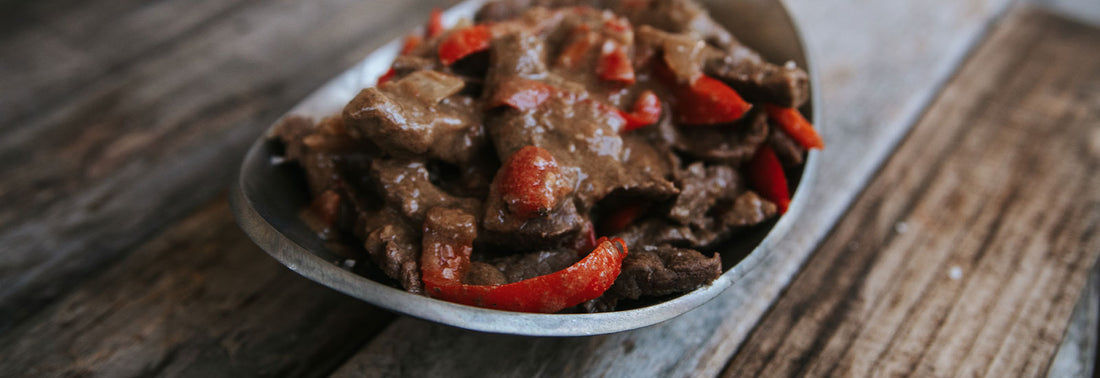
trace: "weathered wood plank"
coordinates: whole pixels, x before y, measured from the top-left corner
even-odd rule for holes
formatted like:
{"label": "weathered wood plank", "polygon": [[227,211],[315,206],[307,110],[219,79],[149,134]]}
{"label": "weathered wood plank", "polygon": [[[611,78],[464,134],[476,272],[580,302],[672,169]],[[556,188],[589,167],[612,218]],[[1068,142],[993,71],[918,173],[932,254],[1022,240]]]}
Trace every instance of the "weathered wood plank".
{"label": "weathered wood plank", "polygon": [[1100,109],[1100,43],[1100,31],[1031,9],[1022,9],[1008,18],[972,57],[834,231],[724,371],[726,376],[754,376],[762,373],[797,376],[888,376],[911,373],[921,376],[1036,376],[1046,373],[1078,297],[1100,253]]}
{"label": "weathered wood plank", "polygon": [[[776,252],[746,277],[710,303],[683,316],[649,328],[607,336],[548,340],[480,334],[402,318],[394,323],[339,370],[337,374],[364,375],[414,374],[531,375],[546,371],[565,371],[586,374],[689,376],[717,374],[817,244],[894,147],[982,33],[986,25],[1006,8],[1008,1],[941,1],[914,3],[791,0],[786,2],[802,27],[814,56],[823,87],[823,127],[827,145],[815,190],[809,193],[813,205],[793,227],[801,232],[779,243]],[[475,345],[479,348],[453,348],[449,345]],[[463,361],[462,370],[456,370],[453,360]],[[917,46],[921,48],[897,48],[893,46]],[[432,357],[447,354],[446,360]]]}
{"label": "weathered wood plank", "polygon": [[261,251],[235,225],[224,197],[207,205],[147,243],[102,274],[81,284],[75,291],[40,315],[5,333],[0,340],[0,376],[258,376],[319,376],[331,371],[386,324],[395,315],[309,281],[286,269]]}
{"label": "weathered wood plank", "polygon": [[0,332],[21,321],[133,246],[210,199],[229,184],[248,144],[284,111],[322,83],[363,57],[367,52],[421,22],[432,3],[371,2],[334,0],[304,3],[286,0],[255,2],[95,2],[37,2],[20,7],[14,16],[41,19],[0,35],[0,100],[3,125],[0,134],[0,244],[6,247],[0,258]]}

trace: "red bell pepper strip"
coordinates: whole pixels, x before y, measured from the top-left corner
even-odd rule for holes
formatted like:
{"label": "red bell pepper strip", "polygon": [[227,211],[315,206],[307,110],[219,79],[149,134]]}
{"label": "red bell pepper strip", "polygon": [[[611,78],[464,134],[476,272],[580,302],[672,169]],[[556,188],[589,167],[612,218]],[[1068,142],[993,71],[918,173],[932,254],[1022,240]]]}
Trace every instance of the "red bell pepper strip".
{"label": "red bell pepper strip", "polygon": [[377,79],[377,84],[375,84],[379,86],[381,85],[392,80],[396,75],[396,73],[395,69],[391,68]]}
{"label": "red bell pepper strip", "polygon": [[492,94],[486,105],[490,108],[494,108],[500,106],[507,105],[519,110],[530,110],[535,108],[548,99],[555,90],[555,88],[547,84],[535,80],[521,79],[520,78],[504,81]]}
{"label": "red bell pepper strip", "polygon": [[641,217],[645,208],[640,204],[629,204],[617,209],[609,214],[601,220],[598,229],[601,234],[609,235],[617,233],[621,231]]}
{"label": "red bell pepper strip", "polygon": [[771,104],[766,104],[765,109],[769,117],[773,120],[794,140],[807,149],[822,149],[824,146],[823,140],[813,127],[811,123],[803,117],[797,109],[778,106]]}
{"label": "red bell pepper strip", "polygon": [[782,167],[775,153],[768,144],[763,144],[756,152],[749,164],[749,173],[752,187],[765,198],[777,204],[780,214],[785,213],[790,203],[790,197],[787,180]]}
{"label": "red bell pepper strip", "polygon": [[621,271],[622,260],[628,252],[625,242],[617,237],[613,240],[601,238],[592,252],[573,265],[557,272],[503,285],[471,285],[462,283],[461,278],[469,264],[469,253],[472,248],[472,242],[457,246],[440,243],[426,229],[421,260],[421,270],[425,291],[429,296],[461,304],[508,311],[544,313],[554,313],[598,297],[611,287]]}
{"label": "red bell pepper strip", "polygon": [[493,182],[512,215],[524,220],[536,217],[545,217],[554,209],[565,196],[572,192],[572,188],[562,175],[561,169],[553,155],[544,148],[528,145],[513,153],[500,168]]}
{"label": "red bell pepper strip", "polygon": [[438,47],[438,53],[441,63],[448,66],[468,55],[481,51],[487,50],[490,46],[490,42],[492,34],[488,26],[484,25],[474,25],[461,29],[457,30],[445,37]]}
{"label": "red bell pepper strip", "polygon": [[598,76],[601,80],[617,82],[625,85],[629,85],[635,83],[635,73],[629,57],[626,52],[625,48],[622,44],[609,40],[601,46],[600,56],[596,70]]}
{"label": "red bell pepper strip", "polygon": [[433,8],[430,14],[428,22],[426,26],[426,37],[431,38],[439,35],[443,33],[444,29],[442,22],[442,14],[439,8]]}
{"label": "red bell pepper strip", "polygon": [[655,123],[659,120],[661,112],[661,105],[659,100],[654,92],[647,90],[634,102],[632,109],[630,113],[620,111],[625,121],[625,125],[621,132],[627,132]]}
{"label": "red bell pepper strip", "polygon": [[415,34],[408,34],[405,39],[400,54],[405,55],[411,53],[415,48],[419,46],[423,39],[419,36]]}
{"label": "red bell pepper strip", "polygon": [[700,75],[689,85],[678,85],[674,91],[677,121],[681,124],[688,125],[706,125],[731,122],[741,118],[753,105],[745,101],[738,93],[721,81],[705,75]]}

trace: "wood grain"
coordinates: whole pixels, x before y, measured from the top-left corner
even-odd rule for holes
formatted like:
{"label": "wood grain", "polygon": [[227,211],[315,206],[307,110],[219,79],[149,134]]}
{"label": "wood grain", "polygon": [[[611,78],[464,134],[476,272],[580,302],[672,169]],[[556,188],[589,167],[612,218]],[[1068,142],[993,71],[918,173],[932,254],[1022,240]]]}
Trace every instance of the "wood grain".
{"label": "wood grain", "polygon": [[0,376],[259,376],[318,376],[333,370],[387,323],[395,315],[296,276],[261,251],[236,227],[224,198],[219,198],[170,228],[100,275],[85,282],[43,314],[31,319],[0,337]]}
{"label": "wood grain", "polygon": [[1078,297],[1100,253],[1100,124],[1100,52],[1100,31],[1028,8],[1014,13],[975,53],[857,202],[725,369],[724,376],[752,376],[765,373],[786,376],[889,376],[912,373],[919,376],[1037,376],[1046,372]]}
{"label": "wood grain", "polygon": [[0,17],[22,27],[5,27],[0,41],[0,177],[0,244],[6,247],[0,258],[0,331],[6,330],[60,297],[97,270],[113,262],[158,231],[191,212],[229,185],[246,147],[285,110],[328,79],[347,68],[374,48],[421,22],[432,3],[367,2],[344,0],[309,2],[274,0],[257,2],[123,1],[110,3],[57,1],[26,2]]}

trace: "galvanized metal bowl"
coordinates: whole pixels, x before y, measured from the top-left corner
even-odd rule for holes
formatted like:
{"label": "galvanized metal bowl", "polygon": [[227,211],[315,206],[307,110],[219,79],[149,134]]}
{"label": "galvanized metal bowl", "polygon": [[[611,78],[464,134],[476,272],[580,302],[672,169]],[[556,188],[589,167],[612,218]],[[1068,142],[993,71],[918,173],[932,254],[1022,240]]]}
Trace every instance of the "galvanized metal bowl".
{"label": "galvanized metal bowl", "polygon": [[[309,200],[300,177],[291,168],[273,163],[278,147],[265,136],[255,142],[246,155],[238,179],[231,188],[231,205],[240,227],[265,251],[292,270],[319,283],[386,309],[436,322],[478,331],[537,336],[573,336],[611,333],[648,326],[676,317],[709,301],[743,277],[771,252],[776,242],[787,235],[794,220],[803,210],[819,157],[816,151],[811,152],[802,170],[792,178],[797,184],[790,210],[770,227],[762,227],[720,247],[725,272],[712,283],[686,294],[627,310],[589,314],[528,314],[471,307],[412,294],[388,284],[389,280],[377,272],[354,272],[342,264],[345,259],[333,251],[298,216]],[[819,117],[812,107],[819,104],[817,80],[801,37],[794,22],[779,0],[702,1],[713,17],[734,33],[740,40],[761,52],[769,61],[782,62],[792,60],[810,72],[813,99],[804,111],[820,128]],[[316,118],[339,112],[348,101],[363,88],[372,85],[388,68],[400,48],[401,41],[395,40],[380,48],[351,69],[330,81],[287,113]],[[471,17],[484,0],[472,0],[457,5],[444,14],[445,23],[452,24],[460,18]]]}

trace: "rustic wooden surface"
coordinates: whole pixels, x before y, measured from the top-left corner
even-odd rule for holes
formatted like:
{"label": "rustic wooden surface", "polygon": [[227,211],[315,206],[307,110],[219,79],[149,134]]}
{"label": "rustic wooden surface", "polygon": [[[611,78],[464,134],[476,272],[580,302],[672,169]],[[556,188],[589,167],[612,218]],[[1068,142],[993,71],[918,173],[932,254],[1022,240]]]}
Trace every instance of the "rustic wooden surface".
{"label": "rustic wooden surface", "polygon": [[912,371],[924,376],[1033,376],[1045,373],[1090,271],[1100,253],[1100,77],[1100,49],[1100,31],[1027,9],[1013,14],[970,59],[798,276],[724,371],[727,377],[754,376],[763,372],[797,376],[805,375],[880,376]]}
{"label": "rustic wooden surface", "polygon": [[[464,373],[471,375],[610,374],[710,375],[762,364],[775,369],[819,369],[821,358],[848,357],[840,368],[861,371],[863,349],[884,352],[883,364],[921,339],[932,345],[978,344],[975,355],[925,354],[938,359],[912,368],[927,369],[942,366],[1043,370],[1052,355],[1097,249],[1095,232],[1075,239],[1072,233],[1096,228],[1096,197],[1072,211],[1038,218],[1033,226],[1049,229],[1060,218],[1057,253],[1032,248],[1021,251],[1026,266],[999,257],[1005,252],[986,252],[976,261],[959,262],[963,281],[933,280],[938,264],[907,268],[900,277],[917,286],[887,285],[858,290],[900,268],[897,259],[917,253],[889,244],[881,253],[846,243],[882,240],[850,230],[867,220],[880,239],[899,208],[867,205],[888,179],[894,185],[948,174],[924,166],[925,175],[891,176],[892,162],[843,219],[844,211],[986,30],[1008,6],[1008,0],[911,3],[794,0],[787,2],[808,38],[823,83],[825,132],[829,145],[812,200],[820,205],[799,221],[804,233],[780,246],[784,252],[710,304],[664,324],[632,332],[588,338],[527,338],[473,333],[395,316],[310,282],[281,267],[248,241],[233,223],[222,195],[247,144],[293,103],[381,43],[420,23],[432,3],[350,1],[94,2],[0,2],[0,160],[0,298],[0,376],[27,375],[280,375]],[[921,126],[907,141],[942,159],[940,166],[981,178],[1012,167],[1046,168],[1037,177],[1065,177],[1071,184],[1055,190],[1078,188],[1097,177],[1071,170],[1097,159],[1097,68],[1065,67],[1058,72],[1031,64],[1034,80],[1017,78],[1017,89],[1044,89],[1012,101],[1044,108],[993,119],[981,110],[941,105],[947,96],[972,105],[997,93],[1001,87],[948,91],[923,119],[974,119],[986,134],[995,120],[1017,126],[995,146],[969,146],[953,152],[927,143],[946,138],[937,127]],[[1032,30],[1026,41],[1052,40],[1053,50],[1039,50],[1039,43],[991,54],[993,62],[1027,50],[1064,58],[1069,45],[1096,42],[1097,31],[1029,11],[1000,27]],[[942,192],[923,192],[912,186],[895,201],[911,201],[931,219],[949,219],[951,212],[974,214],[981,234],[999,235],[1014,229],[1013,216],[989,226],[998,213]],[[968,319],[955,313],[1016,305],[1042,308],[960,336],[923,326],[941,317],[945,328]],[[1017,160],[987,162],[986,169],[959,171],[957,159],[984,158],[1022,146],[1026,138],[1081,146],[1058,150],[1072,160],[1061,166],[1032,146]],[[809,293],[797,289],[832,269],[851,269],[868,266],[784,314],[781,309]],[[822,341],[828,354],[796,359],[820,329],[818,310],[835,309],[841,328]],[[1018,298],[993,279],[1024,267],[1036,289]],[[1027,216],[1038,205],[1024,200],[1047,184],[1030,180],[1002,203]],[[1056,113],[1088,133],[1074,137],[1034,129]],[[986,350],[1034,334],[1040,334],[1024,365],[1015,364],[1016,347]],[[838,218],[844,220],[777,304],[776,299]],[[899,319],[894,303],[910,306],[921,292],[938,299]],[[973,248],[917,255],[928,265],[977,251]],[[1040,246],[1043,241],[1012,232],[999,243]],[[793,337],[771,336],[777,323],[802,324]],[[906,231],[908,245],[939,245]],[[955,77],[956,82],[990,80],[991,73]],[[900,334],[895,343],[876,343],[884,335]],[[972,244],[978,236],[964,233],[957,241]],[[859,343],[838,352],[833,343]],[[1064,207],[1068,198],[1046,196]],[[767,351],[777,358],[751,359]],[[929,225],[907,222],[913,231]],[[973,125],[954,124],[959,133]],[[957,208],[930,208],[940,202]]]}

